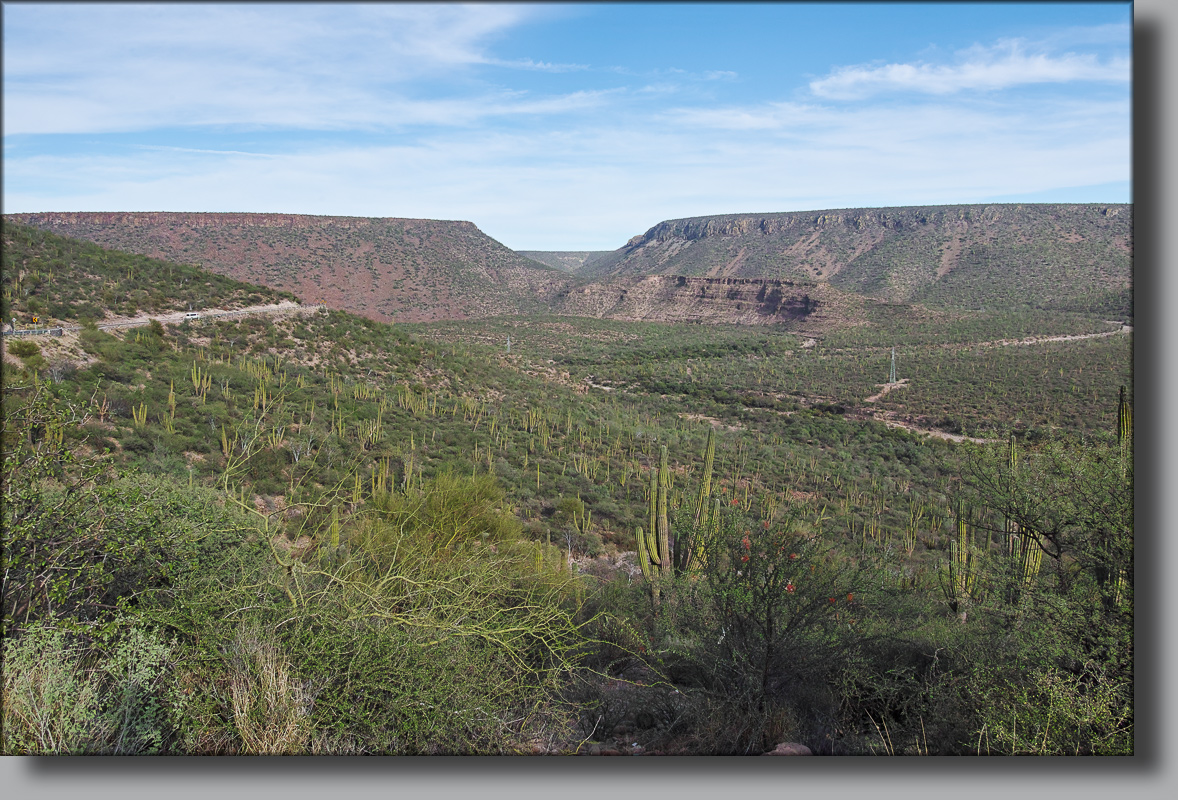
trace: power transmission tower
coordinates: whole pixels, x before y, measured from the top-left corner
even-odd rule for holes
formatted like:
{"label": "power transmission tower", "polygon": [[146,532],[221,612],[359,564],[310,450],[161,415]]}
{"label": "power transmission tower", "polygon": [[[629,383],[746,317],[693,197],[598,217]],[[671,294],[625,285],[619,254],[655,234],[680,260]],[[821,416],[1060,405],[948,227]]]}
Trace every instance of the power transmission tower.
{"label": "power transmission tower", "polygon": [[896,372],[895,349],[893,345],[891,357],[891,365],[888,383],[893,384],[897,382],[896,377]]}

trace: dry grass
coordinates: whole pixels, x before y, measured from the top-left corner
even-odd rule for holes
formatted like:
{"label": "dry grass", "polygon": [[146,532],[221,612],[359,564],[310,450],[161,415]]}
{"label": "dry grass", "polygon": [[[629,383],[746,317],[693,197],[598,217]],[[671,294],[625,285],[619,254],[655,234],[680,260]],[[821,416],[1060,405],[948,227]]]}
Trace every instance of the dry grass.
{"label": "dry grass", "polygon": [[273,640],[256,629],[247,629],[239,632],[233,644],[231,664],[230,689],[234,722],[243,744],[243,753],[254,755],[291,755],[307,752],[312,732],[310,717],[312,698],[306,686],[292,676],[290,667]]}

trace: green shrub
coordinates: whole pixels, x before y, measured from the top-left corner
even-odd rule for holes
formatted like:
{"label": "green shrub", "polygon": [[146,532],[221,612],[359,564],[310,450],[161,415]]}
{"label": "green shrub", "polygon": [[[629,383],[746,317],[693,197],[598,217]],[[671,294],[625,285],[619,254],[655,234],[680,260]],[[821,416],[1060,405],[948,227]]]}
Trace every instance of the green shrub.
{"label": "green shrub", "polygon": [[543,689],[528,672],[520,671],[506,652],[489,643],[460,636],[442,636],[410,626],[373,624],[318,628],[302,625],[288,646],[304,679],[317,687],[311,722],[320,748],[336,748],[345,741],[353,752],[376,754],[508,754],[523,749],[518,727],[512,724],[543,698]]}
{"label": "green shrub", "polygon": [[29,358],[40,355],[41,351],[39,346],[36,342],[25,339],[17,339],[8,344],[7,349],[10,354],[27,361]]}
{"label": "green shrub", "polygon": [[1014,755],[1132,755],[1134,751],[1132,687],[1123,676],[1112,674],[1102,665],[1087,663],[1077,674],[1057,667],[1042,668],[1010,678],[986,676],[979,679],[978,696],[982,726],[979,737],[981,752]]}
{"label": "green shrub", "polygon": [[[722,511],[720,525],[703,539],[698,574],[682,576],[674,586],[664,586],[659,621],[661,628],[659,655],[665,674],[678,685],[696,688],[699,706],[679,734],[705,753],[750,753],[772,748],[786,732],[816,734],[820,719],[833,715],[835,701],[821,690],[830,674],[846,654],[856,626],[867,615],[872,579],[862,567],[817,537],[805,533],[793,518],[768,525]],[[672,528],[689,527],[691,510],[684,505]],[[709,714],[721,712],[724,723],[708,722]]]}
{"label": "green shrub", "polygon": [[411,490],[407,493],[391,492],[374,497],[373,505],[392,526],[404,530],[407,526],[439,549],[485,542],[490,543],[511,542],[521,538],[522,523],[502,507],[506,494],[493,477],[485,474],[473,476],[458,476],[442,474],[426,484],[422,490]]}
{"label": "green shrub", "polygon": [[138,475],[118,476],[101,456],[80,457],[70,450],[61,430],[77,421],[69,409],[60,408],[41,392],[25,403],[5,403],[4,474],[10,478],[3,485],[4,569],[3,620],[7,630],[50,615],[93,623],[109,617],[123,603],[164,602],[208,547],[243,541],[250,529],[243,520],[217,505],[208,489],[185,488],[165,478]]}
{"label": "green shrub", "polygon": [[29,626],[18,637],[6,636],[4,644],[3,712],[3,743],[0,749],[4,754],[146,754],[163,752],[170,743],[174,724],[183,705],[172,690],[171,673],[175,663],[175,647],[157,634],[124,622],[88,646],[85,638],[48,623]]}
{"label": "green shrub", "polygon": [[100,687],[81,666],[81,658],[62,629],[39,625],[29,629],[21,639],[6,637],[4,641],[3,702],[3,742],[0,750],[5,754],[65,754],[86,752],[92,744],[100,700]]}

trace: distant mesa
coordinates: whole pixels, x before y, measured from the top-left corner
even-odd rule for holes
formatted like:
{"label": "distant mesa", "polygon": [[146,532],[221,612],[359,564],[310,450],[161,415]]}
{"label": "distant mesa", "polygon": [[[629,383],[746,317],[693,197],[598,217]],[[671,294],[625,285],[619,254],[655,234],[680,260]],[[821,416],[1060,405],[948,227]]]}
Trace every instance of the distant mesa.
{"label": "distant mesa", "polygon": [[1000,204],[903,207],[706,216],[662,221],[608,256],[594,261],[576,274],[583,281],[615,281],[653,274],[816,281],[858,296],[888,302],[919,303],[935,307],[978,308],[982,307],[1113,308],[1125,311],[1131,294],[1132,206],[1101,204]]}
{"label": "distant mesa", "polygon": [[787,325],[853,323],[869,303],[920,304],[931,308],[1076,310],[1132,318],[1132,206],[1105,204],[998,204],[846,209],[692,217],[661,222],[614,251],[512,251],[466,221],[244,213],[56,212],[5,215],[9,219],[106,247],[203,267],[238,279],[293,292],[306,303],[319,301],[382,321],[426,321],[517,314],[550,313],[614,318]]}

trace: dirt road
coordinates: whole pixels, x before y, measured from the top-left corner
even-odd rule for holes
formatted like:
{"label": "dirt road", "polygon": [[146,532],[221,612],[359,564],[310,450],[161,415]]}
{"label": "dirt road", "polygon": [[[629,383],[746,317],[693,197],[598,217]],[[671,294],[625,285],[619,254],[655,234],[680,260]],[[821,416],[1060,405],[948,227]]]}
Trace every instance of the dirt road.
{"label": "dirt road", "polygon": [[[320,306],[307,306],[289,301],[284,301],[278,304],[252,306],[235,310],[207,309],[200,311],[201,319],[265,314],[276,315],[295,313],[314,313]],[[164,324],[178,324],[184,322],[186,312],[180,311],[172,313],[124,318],[115,318],[102,321],[96,326],[101,329],[135,327],[147,325],[153,318]],[[81,326],[63,326],[65,330],[78,330]]]}
{"label": "dirt road", "polygon": [[875,385],[881,389],[881,393],[865,398],[864,403],[872,403],[878,400],[891,391],[895,389],[904,388],[908,382],[909,378],[903,378],[894,383],[879,384]]}
{"label": "dirt road", "polygon": [[1029,337],[1017,340],[999,340],[988,342],[982,342],[972,346],[1021,346],[1037,344],[1044,342],[1069,341],[1107,337],[1123,333],[1132,333],[1132,326],[1122,325],[1120,329],[1104,332],[1087,334],[1065,335],[1042,337]]}

